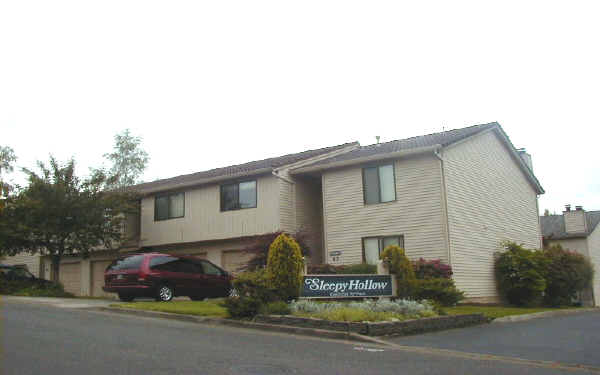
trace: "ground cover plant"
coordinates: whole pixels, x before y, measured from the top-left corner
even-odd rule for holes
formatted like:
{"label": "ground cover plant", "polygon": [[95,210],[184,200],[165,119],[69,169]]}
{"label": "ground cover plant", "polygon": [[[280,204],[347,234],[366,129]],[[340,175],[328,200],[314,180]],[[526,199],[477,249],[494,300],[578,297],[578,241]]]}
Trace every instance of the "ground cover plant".
{"label": "ground cover plant", "polygon": [[317,318],[338,321],[380,321],[399,320],[416,319],[426,317],[431,317],[437,315],[432,305],[427,302],[420,303],[415,301],[407,300],[386,301],[372,300],[345,302],[320,302],[308,300],[301,300],[297,301],[292,301],[289,305],[292,315]]}

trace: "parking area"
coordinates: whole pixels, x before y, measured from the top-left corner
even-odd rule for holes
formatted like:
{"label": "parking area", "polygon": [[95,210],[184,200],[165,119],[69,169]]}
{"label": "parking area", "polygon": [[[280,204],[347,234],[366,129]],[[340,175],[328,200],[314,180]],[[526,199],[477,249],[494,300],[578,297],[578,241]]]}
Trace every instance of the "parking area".
{"label": "parking area", "polygon": [[600,366],[600,356],[597,351],[600,346],[600,308],[598,311],[584,312],[577,314],[535,319],[520,322],[496,323],[414,336],[391,338],[387,341],[400,345],[426,347],[475,353],[514,357],[526,359],[548,361],[595,366]]}

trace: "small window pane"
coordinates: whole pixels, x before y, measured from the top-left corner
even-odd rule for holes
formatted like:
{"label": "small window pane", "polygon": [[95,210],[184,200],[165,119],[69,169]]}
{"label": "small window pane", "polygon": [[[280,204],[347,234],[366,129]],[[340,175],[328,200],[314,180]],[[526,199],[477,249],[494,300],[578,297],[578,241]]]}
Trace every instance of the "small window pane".
{"label": "small window pane", "polygon": [[386,237],[384,238],[383,239],[383,250],[388,246],[392,245],[396,245],[400,246],[400,242],[398,237]]}
{"label": "small window pane", "polygon": [[164,220],[168,218],[169,204],[168,196],[163,196],[165,197],[156,197],[155,202],[156,207],[155,214],[155,220]]}
{"label": "small window pane", "polygon": [[379,242],[378,238],[368,238],[364,239],[364,243],[365,259],[366,263],[371,264],[377,264],[379,260]]}
{"label": "small window pane", "polygon": [[378,177],[377,166],[372,168],[364,168],[364,181],[365,203],[370,204],[379,203],[379,181]]}
{"label": "small window pane", "polygon": [[396,199],[395,192],[394,172],[393,165],[388,165],[379,167],[379,175],[381,190],[381,202],[387,202],[392,201]]}
{"label": "small window pane", "polygon": [[183,217],[184,215],[184,193],[178,193],[180,194],[171,195],[170,198],[169,214],[169,218],[174,218]]}
{"label": "small window pane", "polygon": [[251,181],[247,182],[239,183],[239,204],[240,208],[249,208],[256,207],[256,181]]}
{"label": "small window pane", "polygon": [[237,208],[236,196],[238,185],[236,184],[229,185],[223,185],[221,188],[221,208],[223,211],[232,210]]}

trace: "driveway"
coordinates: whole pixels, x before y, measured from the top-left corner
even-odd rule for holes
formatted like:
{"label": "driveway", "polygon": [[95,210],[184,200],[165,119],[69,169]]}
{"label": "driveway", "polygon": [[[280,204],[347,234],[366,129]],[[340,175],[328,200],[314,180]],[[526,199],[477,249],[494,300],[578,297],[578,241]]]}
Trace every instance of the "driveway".
{"label": "driveway", "polygon": [[1,300],[8,302],[29,303],[41,305],[46,305],[63,308],[87,308],[104,307],[118,302],[117,300],[103,299],[68,298],[57,298],[35,297],[7,296],[0,296]]}
{"label": "driveway", "polygon": [[387,340],[397,345],[425,347],[475,353],[514,357],[525,359],[559,362],[580,365],[600,366],[600,310],[570,315],[535,319],[519,322],[495,323],[415,336],[393,338]]}

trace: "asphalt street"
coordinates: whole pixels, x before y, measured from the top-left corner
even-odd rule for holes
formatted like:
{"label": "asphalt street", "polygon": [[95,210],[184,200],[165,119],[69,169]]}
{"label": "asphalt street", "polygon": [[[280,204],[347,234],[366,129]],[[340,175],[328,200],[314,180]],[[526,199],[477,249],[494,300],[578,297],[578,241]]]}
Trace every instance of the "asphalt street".
{"label": "asphalt street", "polygon": [[407,337],[400,337],[389,340],[394,343],[402,345],[438,348],[478,353],[490,354],[564,363],[592,365],[600,367],[600,311],[595,311],[570,315],[542,318],[519,322],[497,323]]}
{"label": "asphalt street", "polygon": [[220,326],[213,326],[170,320],[139,317],[44,304],[3,299],[1,303],[2,371],[5,375],[50,374],[74,375],[113,374],[426,374],[551,374],[600,373],[595,369],[557,368],[549,364],[527,363],[507,359],[468,355],[454,352],[430,351],[419,346],[405,349],[274,333]]}

